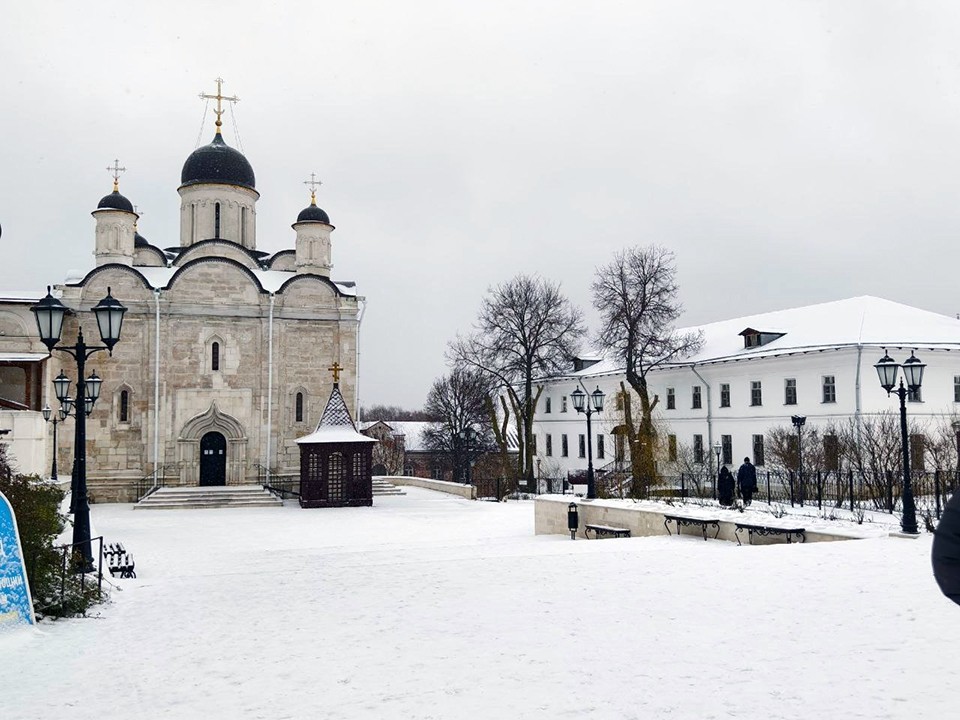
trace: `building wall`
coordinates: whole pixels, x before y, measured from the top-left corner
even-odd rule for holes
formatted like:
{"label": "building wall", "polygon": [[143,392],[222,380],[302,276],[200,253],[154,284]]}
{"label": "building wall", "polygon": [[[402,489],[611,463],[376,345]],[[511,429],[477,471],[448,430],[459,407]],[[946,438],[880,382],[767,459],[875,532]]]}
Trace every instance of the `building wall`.
{"label": "building wall", "polygon": [[[79,312],[66,317],[62,339],[73,344],[81,325],[88,345],[100,344],[96,322],[90,310],[109,290],[127,309],[121,339],[111,355],[98,351],[87,360],[86,375],[94,371],[103,379],[100,398],[87,422],[89,487],[93,500],[131,499],[137,481],[154,472],[154,386],[158,371],[155,358],[158,301],[159,305],[159,462],[167,484],[197,484],[199,477],[199,435],[214,428],[227,436],[227,483],[256,482],[262,464],[281,474],[297,474],[300,456],[295,441],[315,428],[334,383],[328,368],[337,361],[343,369],[339,386],[348,405],[354,404],[356,373],[357,299],[339,295],[327,282],[308,276],[290,283],[273,297],[273,380],[271,389],[269,353],[271,298],[234,262],[207,261],[191,265],[157,295],[131,267],[107,266],[95,270],[82,284],[63,287],[62,303]],[[22,471],[48,475],[52,457],[52,431],[38,412],[11,411],[0,418],[0,427],[13,427],[9,445]],[[75,396],[76,363],[57,351],[43,366],[42,398],[55,412],[59,405],[53,393],[52,377],[63,369],[72,380],[71,395]],[[73,455],[73,419],[59,425],[59,470],[68,475]],[[0,351],[46,351],[38,339],[19,334],[0,338]],[[33,328],[33,318],[28,304],[5,306],[6,313],[19,313],[25,327]],[[294,405],[297,391],[304,394],[304,420],[295,422]],[[220,370],[211,369],[211,343],[220,345]],[[120,419],[120,395],[126,390],[129,400],[127,421]]]}
{"label": "building wall", "polygon": [[[865,415],[899,411],[899,400],[881,388],[873,365],[884,355],[879,347],[852,347],[819,352],[701,365],[694,370],[686,366],[653,371],[649,374],[650,393],[660,397],[655,416],[662,434],[676,434],[678,444],[692,447],[694,433],[703,436],[707,468],[713,467],[711,446],[723,435],[732,435],[732,463],[738,465],[745,456],[753,457],[752,435],[765,435],[773,426],[791,427],[791,415],[806,415],[808,426],[845,422],[859,413]],[[535,418],[537,453],[543,476],[587,469],[587,459],[578,457],[578,437],[586,432],[586,417],[576,414],[569,396],[579,385],[575,377],[546,381]],[[910,422],[926,423],[931,427],[955,417],[960,409],[954,398],[954,376],[960,376],[960,352],[935,349],[917,349],[917,353],[927,365],[919,402],[907,402]],[[592,417],[594,468],[600,468],[614,460],[614,440],[610,432],[623,421],[623,413],[616,410],[616,395],[625,379],[622,373],[591,377],[587,370],[582,382],[591,393],[598,385],[606,396],[604,413]],[[823,376],[835,377],[836,402],[824,403],[822,395]],[[797,405],[785,405],[784,381],[789,377],[797,380]],[[762,405],[751,406],[751,381],[761,382]],[[729,408],[720,408],[720,384],[730,384],[731,395]],[[702,386],[702,409],[692,408],[692,386]],[[890,349],[890,354],[901,363],[909,357],[909,350]],[[675,388],[676,408],[667,410],[667,388]],[[605,458],[599,460],[597,434],[604,434]],[[568,435],[569,457],[561,456],[561,435]],[[546,456],[546,434],[552,435],[553,454]],[[567,412],[561,412],[561,395],[568,395]],[[551,413],[545,413],[546,399],[551,398]],[[669,471],[665,458],[661,458],[661,469]],[[639,412],[638,400],[633,399],[634,414]]]}

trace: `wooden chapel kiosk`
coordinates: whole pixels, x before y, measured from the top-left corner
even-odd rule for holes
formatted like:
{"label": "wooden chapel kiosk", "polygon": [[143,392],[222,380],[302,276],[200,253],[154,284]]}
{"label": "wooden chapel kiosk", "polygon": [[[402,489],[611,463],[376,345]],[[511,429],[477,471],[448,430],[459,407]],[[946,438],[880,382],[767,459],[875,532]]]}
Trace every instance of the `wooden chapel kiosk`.
{"label": "wooden chapel kiosk", "polygon": [[336,362],[330,369],[334,376],[333,390],[316,429],[313,433],[296,441],[300,448],[300,505],[304,508],[372,506],[372,447],[376,440],[358,433],[339,388],[339,375],[342,369]]}

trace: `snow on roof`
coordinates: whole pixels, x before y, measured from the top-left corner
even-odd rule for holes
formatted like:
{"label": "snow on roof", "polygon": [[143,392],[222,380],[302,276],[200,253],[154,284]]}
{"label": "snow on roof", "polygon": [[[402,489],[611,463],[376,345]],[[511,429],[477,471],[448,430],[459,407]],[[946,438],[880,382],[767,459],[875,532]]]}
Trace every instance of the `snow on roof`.
{"label": "snow on roof", "polygon": [[[847,299],[760,314],[678,329],[679,333],[703,331],[703,345],[697,353],[664,366],[714,363],[747,358],[768,357],[816,351],[829,348],[864,346],[874,347],[943,349],[960,350],[960,319],[871,296],[860,296]],[[608,357],[599,363],[567,377],[588,377],[623,372],[622,362]],[[783,335],[761,346],[745,347],[741,333],[748,328],[761,328],[763,333],[783,333]]]}
{"label": "snow on roof", "polygon": [[[251,269],[252,274],[257,278],[263,288],[268,292],[277,292],[284,283],[298,274],[292,271]],[[175,266],[169,267],[136,266],[132,268],[139,272],[145,277],[152,288],[165,287],[179,268]],[[343,295],[352,296],[356,295],[355,283],[351,281],[332,281]]]}
{"label": "snow on roof", "polygon": [[0,291],[0,302],[10,302],[14,303],[25,302],[38,302],[47,295],[45,290],[43,291]]}
{"label": "snow on roof", "polygon": [[337,443],[374,443],[378,440],[360,434],[351,427],[345,426],[331,426],[319,428],[309,435],[297,439],[296,444]]}
{"label": "snow on roof", "polygon": [[46,353],[4,352],[0,352],[0,361],[9,362],[35,362],[47,359],[50,355]]}
{"label": "snow on roof", "polygon": [[379,420],[375,421],[368,421],[361,423],[361,429],[365,430],[380,422],[392,429],[395,435],[402,435],[404,438],[404,449],[408,452],[423,452],[427,451],[423,444],[423,434],[425,430],[431,423],[424,421],[404,421]]}

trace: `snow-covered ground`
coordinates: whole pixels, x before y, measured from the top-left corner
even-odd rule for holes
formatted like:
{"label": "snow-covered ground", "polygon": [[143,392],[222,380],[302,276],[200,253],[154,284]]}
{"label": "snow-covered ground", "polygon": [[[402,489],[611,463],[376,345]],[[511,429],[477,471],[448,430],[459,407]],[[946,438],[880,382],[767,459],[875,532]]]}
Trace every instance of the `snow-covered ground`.
{"label": "snow-covered ground", "polygon": [[136,719],[165,718],[668,718],[672,719],[745,718],[808,720],[957,717],[960,609],[939,594],[929,566],[930,537],[750,547],[692,537],[663,537],[574,542],[563,536],[533,536],[533,503],[485,504],[408,487],[406,496],[378,497],[373,508],[302,510],[292,505],[275,509],[131,512],[131,505],[94,505],[92,520],[109,541],[120,540],[136,555],[138,579],[123,581],[96,618],[62,621],[0,637],[0,718]]}

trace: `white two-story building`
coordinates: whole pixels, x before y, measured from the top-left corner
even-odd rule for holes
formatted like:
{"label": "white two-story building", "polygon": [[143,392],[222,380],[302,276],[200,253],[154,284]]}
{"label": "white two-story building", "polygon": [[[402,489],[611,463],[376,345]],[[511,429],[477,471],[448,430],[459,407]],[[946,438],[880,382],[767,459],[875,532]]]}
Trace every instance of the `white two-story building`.
{"label": "white two-story building", "polygon": [[[680,330],[703,332],[703,346],[693,356],[652,369],[648,375],[650,394],[660,397],[654,416],[668,451],[658,453],[658,463],[669,463],[675,447],[689,448],[688,456],[711,471],[716,467],[713,447],[719,443],[722,463],[738,465],[745,456],[764,467],[764,434],[774,426],[791,426],[791,415],[805,416],[807,425],[846,423],[851,417],[898,411],[900,403],[881,388],[874,365],[886,351],[900,364],[913,352],[927,366],[919,396],[909,398],[908,413],[912,422],[940,423],[952,421],[960,411],[960,320],[870,296],[849,299],[728,320]],[[603,413],[592,415],[592,450],[594,466],[599,469],[614,461],[619,437],[612,432],[624,420],[617,397],[626,378],[622,365],[608,359],[578,361],[579,371],[544,381],[535,419],[538,466],[542,477],[555,477],[586,469],[586,417],[576,412],[569,394],[582,384],[587,393],[598,387],[607,395]]]}

